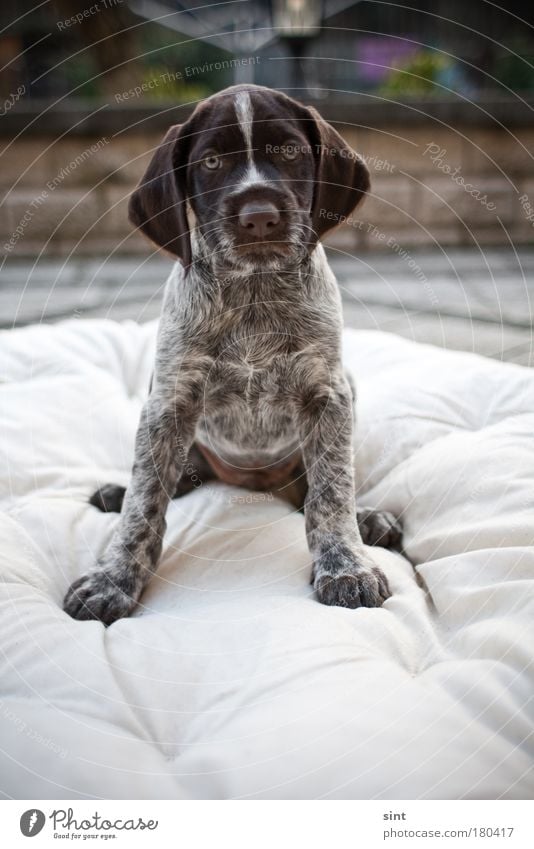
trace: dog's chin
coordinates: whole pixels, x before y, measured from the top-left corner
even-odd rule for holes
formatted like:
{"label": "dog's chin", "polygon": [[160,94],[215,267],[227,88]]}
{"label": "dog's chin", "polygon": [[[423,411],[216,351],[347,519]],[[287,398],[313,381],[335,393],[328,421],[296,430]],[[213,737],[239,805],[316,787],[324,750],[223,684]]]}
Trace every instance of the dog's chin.
{"label": "dog's chin", "polygon": [[236,270],[263,271],[281,270],[299,263],[303,257],[303,250],[286,239],[275,240],[241,243],[234,242],[231,248],[224,253],[225,262],[233,266]]}
{"label": "dog's chin", "polygon": [[295,253],[291,245],[284,242],[269,241],[271,242],[264,242],[240,244],[235,245],[233,252],[237,258],[241,258],[253,263],[262,264],[271,260],[277,260],[290,259]]}

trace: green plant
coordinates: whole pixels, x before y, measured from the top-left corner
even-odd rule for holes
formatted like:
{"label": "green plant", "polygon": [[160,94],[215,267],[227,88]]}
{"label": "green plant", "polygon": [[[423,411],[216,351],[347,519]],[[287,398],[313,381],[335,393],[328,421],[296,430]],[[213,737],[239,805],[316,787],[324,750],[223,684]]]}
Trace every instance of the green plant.
{"label": "green plant", "polygon": [[452,67],[451,59],[431,50],[419,51],[397,68],[392,69],[380,88],[379,93],[384,95],[397,96],[426,95],[436,93],[436,83],[440,82],[440,77]]}
{"label": "green plant", "polygon": [[163,66],[155,66],[149,68],[143,80],[145,87],[145,98],[151,101],[196,101],[202,99],[211,93],[209,88],[204,82],[192,82],[179,78],[178,74]]}

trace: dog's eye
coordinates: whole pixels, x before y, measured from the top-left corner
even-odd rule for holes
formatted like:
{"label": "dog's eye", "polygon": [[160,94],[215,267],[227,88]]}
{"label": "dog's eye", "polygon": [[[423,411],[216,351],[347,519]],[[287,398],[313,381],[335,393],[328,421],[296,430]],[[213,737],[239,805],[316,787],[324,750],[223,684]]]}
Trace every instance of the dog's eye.
{"label": "dog's eye", "polygon": [[203,158],[202,164],[206,169],[211,170],[215,170],[221,167],[222,163],[221,157],[214,153],[210,153]]}
{"label": "dog's eye", "polygon": [[298,144],[290,141],[281,146],[281,153],[284,160],[291,161],[297,159],[300,154],[300,149]]}

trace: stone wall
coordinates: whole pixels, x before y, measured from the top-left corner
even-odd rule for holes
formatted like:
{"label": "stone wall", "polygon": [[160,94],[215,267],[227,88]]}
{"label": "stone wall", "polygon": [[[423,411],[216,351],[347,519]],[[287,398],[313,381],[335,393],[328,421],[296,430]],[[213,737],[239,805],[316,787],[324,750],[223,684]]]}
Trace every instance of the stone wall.
{"label": "stone wall", "polygon": [[514,130],[465,127],[451,128],[430,126],[366,130],[346,129],[344,134],[352,146],[363,154],[371,170],[372,194],[355,214],[356,220],[335,235],[339,243],[342,239],[348,250],[386,246],[390,239],[407,246],[479,245],[534,242],[534,221],[528,218],[525,194],[534,206],[534,129],[524,128]]}
{"label": "stone wall", "polygon": [[[350,221],[334,231],[327,242],[340,251],[360,252],[370,249],[398,250],[402,247],[505,244],[511,241],[524,244],[534,242],[534,128],[452,127],[433,123],[426,125],[393,125],[371,130],[337,125],[352,146],[366,158],[372,175],[372,192]],[[65,136],[61,139],[39,134],[3,144],[0,175],[3,203],[0,224],[0,248],[3,254],[14,256],[127,253],[151,251],[147,242],[131,230],[126,216],[127,199],[161,137],[161,132],[130,132],[122,134]]]}

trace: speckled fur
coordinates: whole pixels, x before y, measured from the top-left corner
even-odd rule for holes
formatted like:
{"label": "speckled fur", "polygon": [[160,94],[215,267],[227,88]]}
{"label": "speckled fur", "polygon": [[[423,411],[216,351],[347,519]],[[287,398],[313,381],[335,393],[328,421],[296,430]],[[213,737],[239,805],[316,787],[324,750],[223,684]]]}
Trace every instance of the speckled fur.
{"label": "speckled fur", "polygon": [[[228,463],[248,467],[267,466],[298,451],[304,466],[308,485],[304,507],[307,538],[313,562],[312,579],[320,602],[348,607],[380,606],[389,594],[387,580],[365,549],[357,520],[353,460],[353,390],[343,370],[341,360],[342,313],[338,288],[320,243],[317,210],[317,159],[311,160],[309,198],[283,178],[282,184],[284,216],[283,250],[261,255],[236,249],[234,222],[224,215],[227,197],[239,191],[239,181],[221,191],[219,205],[202,206],[198,187],[187,195],[195,223],[185,239],[183,217],[170,229],[166,218],[158,231],[145,224],[158,214],[157,180],[168,159],[162,153],[132,202],[132,218],[152,239],[179,257],[167,282],[159,328],[152,389],[140,417],[131,482],[122,503],[122,491],[105,490],[121,514],[112,542],[95,569],[71,585],[63,606],[74,619],[99,619],[107,625],[131,612],[158,563],[166,526],[165,513],[169,500],[176,495],[190,452],[203,444]],[[276,93],[254,87],[243,87],[218,94],[210,112],[199,106],[200,120],[215,122],[213,108],[228,110],[237,92],[250,96],[256,121],[263,102],[293,109],[301,122],[303,107]],[[359,514],[366,542],[398,542],[399,528],[391,515],[365,510]],[[335,181],[361,181],[351,197],[329,196],[330,207],[343,213],[354,206],[367,186],[365,174],[334,173]],[[310,120],[339,145],[337,134],[309,109]],[[257,157],[268,184],[273,185],[272,169]],[[189,126],[189,136],[198,135],[198,114]],[[184,127],[170,137],[174,151]],[[142,194],[150,182],[152,196]],[[321,172],[323,183],[333,175]],[[159,194],[171,191],[165,182]],[[250,166],[251,149],[245,155]]]}

